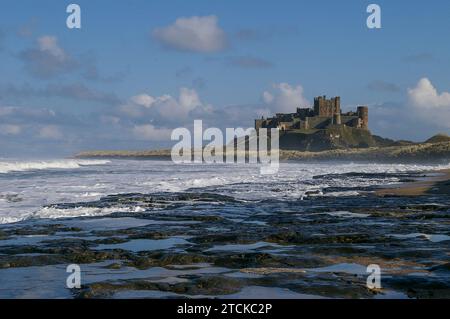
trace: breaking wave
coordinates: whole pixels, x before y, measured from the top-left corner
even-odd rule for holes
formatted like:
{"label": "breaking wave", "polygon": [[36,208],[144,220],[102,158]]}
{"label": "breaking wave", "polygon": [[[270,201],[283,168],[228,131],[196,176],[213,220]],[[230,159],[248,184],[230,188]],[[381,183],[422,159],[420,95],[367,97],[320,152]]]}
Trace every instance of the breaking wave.
{"label": "breaking wave", "polygon": [[70,208],[59,208],[51,206],[47,206],[49,207],[44,207],[35,212],[21,215],[19,216],[0,216],[0,224],[14,223],[30,219],[56,219],[63,218],[86,217],[93,217],[104,216],[119,212],[134,213],[144,212],[146,209],[139,206],[128,206],[120,207],[122,206],[104,207],[84,207],[82,206]]}
{"label": "breaking wave", "polygon": [[[13,223],[32,218],[65,218],[108,215],[117,212],[137,212],[141,209],[155,206],[154,199],[142,202],[141,197],[164,193],[163,203],[177,203],[183,206],[205,202],[213,208],[226,202],[265,201],[295,201],[318,198],[325,200],[335,198],[367,196],[377,187],[396,184],[424,178],[432,174],[442,174],[435,171],[450,168],[450,165],[427,165],[348,163],[305,163],[295,162],[281,163],[279,173],[272,175],[260,175],[258,165],[176,165],[169,161],[107,160],[67,159],[17,162],[3,158],[0,162],[0,224]],[[113,196],[126,196],[126,194],[141,194],[134,198],[130,198],[129,203],[115,202]],[[184,192],[201,195],[201,197],[193,197]],[[35,174],[19,173],[28,171],[40,172]],[[109,204],[98,203],[104,199]],[[53,174],[54,170],[58,170],[58,174]]]}
{"label": "breaking wave", "polygon": [[105,165],[111,161],[105,160],[57,160],[55,161],[38,161],[20,162],[0,161],[0,174],[4,174],[12,172],[19,172],[36,170],[59,169],[74,169],[79,168],[83,166],[98,165]]}

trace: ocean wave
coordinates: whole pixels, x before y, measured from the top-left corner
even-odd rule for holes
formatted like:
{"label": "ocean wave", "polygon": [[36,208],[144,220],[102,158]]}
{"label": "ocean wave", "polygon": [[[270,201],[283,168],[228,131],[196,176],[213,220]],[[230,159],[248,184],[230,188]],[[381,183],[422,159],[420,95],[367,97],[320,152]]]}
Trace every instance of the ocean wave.
{"label": "ocean wave", "polygon": [[[29,218],[57,218],[107,215],[121,210],[106,208],[95,208],[95,203],[86,206],[86,202],[97,201],[109,195],[132,194],[150,194],[165,193],[174,195],[173,202],[177,201],[176,194],[185,192],[217,194],[214,196],[226,196],[237,201],[259,201],[270,200],[287,201],[318,197],[319,198],[363,196],[377,186],[385,186],[430,175],[432,171],[449,168],[449,165],[368,164],[349,163],[332,165],[328,164],[281,163],[278,175],[259,175],[257,166],[248,164],[231,166],[215,165],[176,165],[169,161],[137,161],[60,159],[60,160],[14,162],[10,160],[0,160],[0,223],[13,223]],[[45,171],[41,174],[28,174],[24,177],[19,174],[2,175],[9,172],[63,169],[59,174],[46,178]],[[216,198],[205,200],[212,203],[228,201],[228,199]],[[96,165],[87,170],[79,167]],[[114,206],[129,206],[116,202]],[[194,199],[196,203],[204,200]],[[182,204],[188,204],[186,199]]]}
{"label": "ocean wave", "polygon": [[139,206],[128,206],[120,207],[122,206],[102,207],[83,207],[83,206],[71,208],[60,208],[49,206],[41,209],[32,214],[31,217],[36,218],[44,218],[53,219],[64,218],[83,217],[102,216],[111,214],[117,212],[125,212],[134,213],[143,212],[146,210]]}
{"label": "ocean wave", "polygon": [[119,212],[134,213],[144,212],[145,208],[138,206],[126,206],[96,207],[84,207],[82,206],[70,208],[60,208],[52,206],[48,206],[31,213],[13,216],[0,216],[0,224],[9,224],[31,219],[58,219],[63,218],[86,217],[95,217],[104,216]]}
{"label": "ocean wave", "polygon": [[74,169],[79,168],[84,166],[99,165],[105,165],[111,161],[105,160],[56,160],[54,161],[38,161],[20,162],[0,161],[0,174],[4,174],[12,172],[17,172],[37,170],[60,169]]}

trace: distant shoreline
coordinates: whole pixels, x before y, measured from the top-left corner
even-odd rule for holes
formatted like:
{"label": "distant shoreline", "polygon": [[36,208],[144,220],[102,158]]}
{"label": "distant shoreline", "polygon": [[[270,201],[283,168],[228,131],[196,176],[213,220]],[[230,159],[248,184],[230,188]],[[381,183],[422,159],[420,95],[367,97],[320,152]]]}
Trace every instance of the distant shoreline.
{"label": "distant shoreline", "polygon": [[[438,143],[426,143],[410,145],[362,148],[342,149],[329,150],[317,152],[307,152],[291,150],[280,150],[280,160],[285,161],[305,161],[309,162],[324,161],[345,161],[368,162],[393,163],[412,163],[435,162],[441,162],[450,161],[450,142],[440,142]],[[167,149],[161,150],[125,151],[118,150],[86,151],[74,155],[75,158],[102,158],[125,159],[154,159],[169,160],[171,157],[171,151]]]}

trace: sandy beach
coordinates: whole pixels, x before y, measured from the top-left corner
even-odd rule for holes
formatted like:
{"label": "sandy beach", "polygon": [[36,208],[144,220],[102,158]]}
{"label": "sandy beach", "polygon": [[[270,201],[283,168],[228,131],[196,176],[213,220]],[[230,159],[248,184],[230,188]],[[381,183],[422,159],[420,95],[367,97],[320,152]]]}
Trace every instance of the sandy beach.
{"label": "sandy beach", "polygon": [[446,169],[433,172],[438,174],[434,176],[430,176],[422,180],[417,181],[409,183],[402,184],[398,186],[391,188],[385,188],[380,190],[376,192],[377,195],[382,196],[417,196],[424,195],[429,193],[450,194],[450,170]]}

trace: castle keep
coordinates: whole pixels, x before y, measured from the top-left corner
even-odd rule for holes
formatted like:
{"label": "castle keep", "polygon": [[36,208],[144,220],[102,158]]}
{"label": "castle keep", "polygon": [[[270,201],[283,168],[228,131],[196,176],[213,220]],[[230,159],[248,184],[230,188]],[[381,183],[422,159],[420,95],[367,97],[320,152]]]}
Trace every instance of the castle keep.
{"label": "castle keep", "polygon": [[314,104],[313,108],[297,108],[296,113],[277,113],[275,117],[255,120],[255,129],[264,128],[278,128],[282,131],[297,130],[302,130],[304,131],[325,129],[335,127],[347,127],[358,128],[364,130],[368,130],[368,106],[358,106],[356,112],[352,112],[342,113],[340,107],[340,97],[335,97],[328,100],[325,95],[314,98]]}

